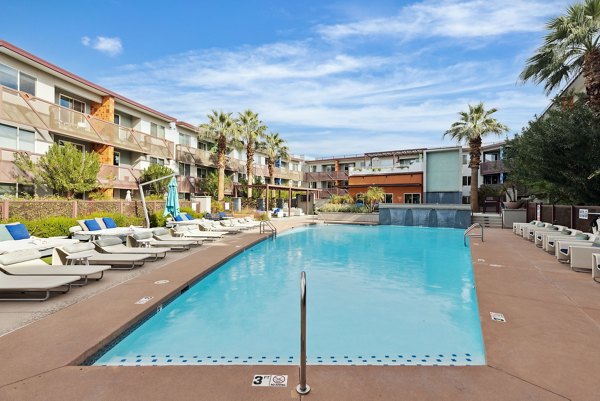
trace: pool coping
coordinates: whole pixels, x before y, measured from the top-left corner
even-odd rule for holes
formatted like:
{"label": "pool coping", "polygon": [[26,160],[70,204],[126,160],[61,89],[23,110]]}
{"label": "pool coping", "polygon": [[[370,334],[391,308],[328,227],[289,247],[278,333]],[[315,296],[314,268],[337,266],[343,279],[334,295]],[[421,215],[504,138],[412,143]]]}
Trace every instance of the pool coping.
{"label": "pool coping", "polygon": [[[302,398],[317,400],[387,398],[403,394],[409,399],[547,399],[591,399],[600,392],[600,386],[591,373],[600,359],[600,353],[594,346],[600,332],[600,289],[589,276],[571,272],[554,258],[515,236],[508,230],[486,230],[486,243],[471,239],[472,256],[479,310],[487,362],[486,366],[458,367],[432,366],[309,366],[308,379],[314,391]],[[76,399],[162,399],[185,399],[201,390],[209,400],[253,399],[260,400],[301,398],[293,390],[297,377],[297,368],[293,366],[171,366],[149,367],[101,367],[77,365],[160,304],[223,263],[223,258],[230,258],[267,237],[256,234],[243,234],[229,240],[229,247],[216,247],[204,253],[203,270],[185,264],[186,257],[60,311],[0,338],[0,399]],[[291,384],[286,388],[259,388],[250,386],[251,375],[260,373],[288,374]],[[489,315],[492,311],[506,314],[507,323],[492,322]],[[134,305],[134,301],[151,292],[155,297],[145,305]],[[158,286],[153,282],[169,278],[169,283]],[[550,306],[553,316],[545,316],[542,312]]]}

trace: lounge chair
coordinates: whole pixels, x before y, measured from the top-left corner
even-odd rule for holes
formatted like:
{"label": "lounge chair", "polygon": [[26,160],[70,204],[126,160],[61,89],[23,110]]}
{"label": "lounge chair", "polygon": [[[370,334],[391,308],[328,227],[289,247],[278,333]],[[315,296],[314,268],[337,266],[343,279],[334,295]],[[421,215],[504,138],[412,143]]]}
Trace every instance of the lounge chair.
{"label": "lounge chair", "polygon": [[190,249],[193,244],[189,241],[180,241],[156,240],[153,236],[153,232],[146,232],[144,233],[134,234],[127,236],[127,246],[135,248],[142,248],[146,249],[149,247],[168,247],[172,251],[185,251]]}
{"label": "lounge chair", "polygon": [[591,247],[594,243],[600,236],[596,235],[589,234],[585,234],[586,238],[580,237],[579,239],[570,237],[565,239],[555,239],[555,254],[559,262],[564,263],[570,263],[571,251],[571,246],[586,247]]}
{"label": "lounge chair", "polygon": [[599,249],[598,253],[594,253],[592,256],[592,277],[594,281],[599,282],[600,282],[600,251]]}
{"label": "lounge chair", "polygon": [[14,298],[0,298],[0,300],[9,301],[44,301],[49,299],[51,293],[56,292],[61,293],[65,293],[69,291],[72,283],[80,280],[80,276],[75,275],[71,276],[16,276],[8,275],[0,271],[0,294],[14,294],[16,295],[41,293],[44,296],[36,298],[22,298],[18,297]]}
{"label": "lounge chair", "polygon": [[217,226],[216,230],[222,229],[222,227],[227,228],[236,228],[241,231],[250,230],[248,229],[254,228],[247,225],[243,224],[234,219],[227,219],[229,220],[225,220],[219,221],[220,226]]}
{"label": "lounge chair", "polygon": [[201,232],[202,230],[206,231],[219,232],[225,234],[233,234],[240,233],[244,229],[237,227],[226,227],[221,225],[219,221],[204,220],[198,224],[198,228]]}
{"label": "lounge chair", "polygon": [[552,225],[553,224],[547,223],[538,223],[535,225],[531,225],[523,226],[522,231],[522,237],[525,239],[533,242],[534,240],[534,232],[537,231],[542,231],[545,229],[551,229]]}
{"label": "lounge chair", "polygon": [[63,247],[59,247],[55,248],[52,257],[52,265],[62,265],[75,264],[79,262],[86,265],[111,265],[113,270],[129,270],[139,266],[143,266],[146,260],[152,257],[150,253],[142,254],[107,254],[96,251],[93,243],[88,242],[86,243],[80,243]]}
{"label": "lounge chair", "polygon": [[171,248],[167,247],[143,248],[134,248],[125,246],[119,237],[106,237],[92,242],[94,243],[98,252],[112,254],[126,254],[149,255],[153,257],[152,261],[164,258]]}
{"label": "lounge chair", "polygon": [[544,244],[546,236],[559,234],[568,229],[568,227],[564,226],[557,225],[553,225],[553,226],[534,231],[534,242],[537,247],[542,248]]}
{"label": "lounge chair", "polygon": [[180,237],[185,238],[185,239],[190,238],[202,239],[206,241],[212,241],[223,238],[226,233],[225,232],[205,231],[200,230],[189,226],[177,226],[171,229],[172,236]]}
{"label": "lounge chair", "polygon": [[534,220],[528,223],[521,222],[513,223],[513,232],[515,235],[522,236],[522,231],[524,226],[530,225],[534,226],[538,224],[543,222],[539,220]]}
{"label": "lounge chair", "polygon": [[52,266],[41,260],[41,254],[36,251],[22,251],[0,256],[0,270],[7,274],[17,276],[72,276],[76,275],[80,277],[80,282],[71,284],[80,286],[88,284],[88,279],[99,280],[103,278],[105,271],[110,269],[111,267],[107,265],[97,265],[93,266],[77,265],[56,265]]}
{"label": "lounge chair", "polygon": [[594,243],[589,246],[573,245],[569,245],[570,261],[570,266],[572,270],[579,272],[589,272],[594,269],[592,269],[593,255],[600,252],[600,240],[596,240]]}
{"label": "lounge chair", "polygon": [[545,251],[554,255],[556,254],[556,249],[555,245],[557,240],[563,240],[567,239],[572,240],[587,240],[589,236],[581,231],[572,229],[568,229],[560,232],[555,235],[547,235],[544,239],[544,243],[542,247]]}
{"label": "lounge chair", "polygon": [[79,242],[78,240],[70,239],[63,237],[59,237],[41,238],[30,235],[25,225],[18,223],[10,223],[8,224],[0,224],[0,254],[4,254],[19,251],[39,251],[45,256],[50,255],[54,247],[66,245]]}
{"label": "lounge chair", "polygon": [[192,246],[199,246],[203,244],[203,240],[200,238],[187,238],[176,237],[172,235],[171,230],[164,228],[157,228],[152,231],[153,234],[153,238],[159,241],[176,241],[177,243],[188,244]]}

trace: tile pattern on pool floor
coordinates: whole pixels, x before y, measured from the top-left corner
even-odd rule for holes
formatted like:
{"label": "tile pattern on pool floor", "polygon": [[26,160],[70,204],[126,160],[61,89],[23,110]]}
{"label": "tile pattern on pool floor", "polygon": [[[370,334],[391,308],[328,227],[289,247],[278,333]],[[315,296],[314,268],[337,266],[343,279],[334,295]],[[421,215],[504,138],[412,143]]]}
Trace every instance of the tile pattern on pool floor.
{"label": "tile pattern on pool floor", "polygon": [[[113,366],[141,366],[164,365],[254,365],[262,364],[269,365],[295,365],[299,363],[298,358],[293,356],[255,356],[189,355],[157,355],[138,355],[126,358],[116,358],[98,365]],[[389,355],[378,356],[366,354],[353,356],[349,355],[337,356],[325,356],[309,357],[307,362],[311,365],[380,365],[385,366],[390,365],[435,366],[439,365],[454,366],[466,366],[484,364],[469,353],[454,353],[452,354],[431,354],[419,355],[415,354]]]}

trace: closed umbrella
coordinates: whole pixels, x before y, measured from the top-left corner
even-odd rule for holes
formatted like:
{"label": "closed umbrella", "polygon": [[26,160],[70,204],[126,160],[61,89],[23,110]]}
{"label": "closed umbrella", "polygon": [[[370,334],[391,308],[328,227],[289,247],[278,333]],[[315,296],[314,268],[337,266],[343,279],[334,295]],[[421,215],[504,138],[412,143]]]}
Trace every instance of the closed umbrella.
{"label": "closed umbrella", "polygon": [[178,196],[177,182],[175,177],[172,177],[170,182],[168,186],[168,192],[163,216],[171,215],[174,218],[180,214],[180,210]]}

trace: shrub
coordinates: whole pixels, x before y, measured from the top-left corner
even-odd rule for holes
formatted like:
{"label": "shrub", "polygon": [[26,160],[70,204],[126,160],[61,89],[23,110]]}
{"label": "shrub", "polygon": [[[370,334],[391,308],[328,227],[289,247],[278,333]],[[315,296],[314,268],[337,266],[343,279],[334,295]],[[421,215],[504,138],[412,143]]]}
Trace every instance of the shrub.
{"label": "shrub", "polygon": [[353,204],[333,204],[329,203],[322,206],[319,210],[319,212],[338,212],[361,213],[368,213],[370,209],[366,206],[357,206]]}
{"label": "shrub", "polygon": [[69,228],[77,224],[76,219],[65,217],[47,217],[42,219],[25,221],[26,220],[20,220],[21,223],[25,224],[30,234],[35,236],[44,238],[56,236],[68,236],[70,233]]}
{"label": "shrub", "polygon": [[166,216],[163,216],[163,213],[150,213],[149,211],[149,217],[150,227],[164,227],[166,224]]}
{"label": "shrub", "polygon": [[211,212],[214,213],[223,212],[225,211],[223,202],[215,201],[211,203]]}
{"label": "shrub", "polygon": [[[85,219],[101,217],[111,217],[115,222],[117,226],[122,227],[128,227],[132,225],[144,225],[144,217],[128,216],[118,213],[97,212],[77,219]],[[77,225],[76,221],[74,225]]]}
{"label": "shrub", "polygon": [[190,207],[184,207],[180,208],[180,210],[181,213],[187,213],[191,215],[192,217],[196,218],[200,218],[204,215],[198,213]]}

